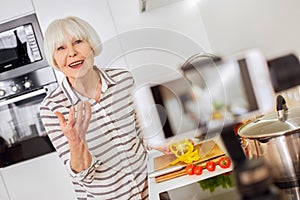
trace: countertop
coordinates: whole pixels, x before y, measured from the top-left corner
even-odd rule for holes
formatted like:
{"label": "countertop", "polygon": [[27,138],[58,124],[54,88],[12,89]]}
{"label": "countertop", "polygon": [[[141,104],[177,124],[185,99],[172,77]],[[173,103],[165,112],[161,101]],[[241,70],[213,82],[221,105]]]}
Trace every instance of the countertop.
{"label": "countertop", "polygon": [[[222,169],[217,164],[215,171],[211,172],[205,169],[201,175],[186,175],[182,176],[166,181],[158,183],[157,184],[154,177],[148,177],[149,197],[149,199],[154,200],[159,200],[159,193],[160,193],[178,188],[206,179],[212,177],[229,172],[231,172],[233,168],[232,166],[226,169]],[[149,153],[148,169],[148,173],[150,173],[154,171],[154,158],[163,155],[161,152],[155,150],[151,150]],[[216,137],[212,139],[212,140],[219,145],[220,148],[226,153],[225,147],[224,146],[220,137]]]}

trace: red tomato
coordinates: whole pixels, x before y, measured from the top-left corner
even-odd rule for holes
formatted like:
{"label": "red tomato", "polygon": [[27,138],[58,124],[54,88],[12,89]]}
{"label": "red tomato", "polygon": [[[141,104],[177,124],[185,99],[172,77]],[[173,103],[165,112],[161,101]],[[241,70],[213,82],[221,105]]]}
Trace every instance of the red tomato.
{"label": "red tomato", "polygon": [[201,175],[203,170],[201,166],[195,166],[194,168],[194,172],[193,170],[194,174],[199,175]]}
{"label": "red tomato", "polygon": [[206,164],[206,168],[207,170],[212,172],[213,171],[215,170],[216,166],[216,164],[212,161],[208,161]]}
{"label": "red tomato", "polygon": [[219,159],[218,163],[221,168],[226,168],[230,167],[231,163],[231,161],[229,157],[223,157]]}
{"label": "red tomato", "polygon": [[195,168],[194,164],[189,164],[187,165],[185,170],[188,175],[193,175],[194,173],[194,168]]}

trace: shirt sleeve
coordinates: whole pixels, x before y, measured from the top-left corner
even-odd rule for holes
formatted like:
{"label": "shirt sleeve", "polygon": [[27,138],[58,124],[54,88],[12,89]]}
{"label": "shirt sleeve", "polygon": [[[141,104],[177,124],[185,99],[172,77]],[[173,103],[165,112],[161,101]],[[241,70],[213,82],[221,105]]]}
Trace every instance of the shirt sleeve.
{"label": "shirt sleeve", "polygon": [[93,181],[94,177],[94,173],[97,167],[99,167],[101,163],[97,160],[95,156],[92,155],[92,161],[90,167],[82,171],[77,173],[72,170],[70,164],[70,160],[67,161],[66,166],[68,171],[70,175],[75,181],[81,182],[91,183]]}
{"label": "shirt sleeve", "polygon": [[135,125],[136,129],[137,137],[139,137],[145,149],[148,151],[152,150],[152,148],[149,144],[148,140],[144,138],[142,132],[141,123],[136,112],[135,113]]}
{"label": "shirt sleeve", "polygon": [[[136,110],[135,108],[134,112],[134,117],[135,127],[137,135],[137,136],[140,140],[146,151],[149,151],[153,149],[150,145],[148,140],[144,137],[143,132],[143,125],[140,119]],[[134,99],[134,91],[133,92],[132,90],[131,96],[131,100],[135,105],[136,108],[136,105]],[[133,83],[133,90],[134,90],[135,86],[135,81],[132,75],[131,75]],[[131,74],[130,71],[129,73]]]}

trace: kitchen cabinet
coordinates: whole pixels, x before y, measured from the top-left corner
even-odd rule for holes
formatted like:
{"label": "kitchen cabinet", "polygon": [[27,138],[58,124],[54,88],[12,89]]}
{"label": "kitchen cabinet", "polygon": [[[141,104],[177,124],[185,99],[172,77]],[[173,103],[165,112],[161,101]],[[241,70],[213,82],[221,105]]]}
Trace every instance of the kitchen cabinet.
{"label": "kitchen cabinet", "polygon": [[[56,151],[55,153],[51,153],[29,160],[6,167],[1,169],[0,171],[7,190],[8,195],[10,200],[25,200],[23,199],[38,200],[42,199],[45,200],[72,200],[76,199],[75,194],[73,190],[73,186],[70,178],[58,157]],[[1,196],[2,194],[0,184],[0,199],[2,200]]]}
{"label": "kitchen cabinet", "polygon": [[256,47],[261,50],[267,58],[274,58],[280,55],[292,52],[300,56],[300,39],[299,41],[300,27],[298,26],[300,15],[300,1],[290,0],[276,0],[278,1],[268,0],[262,1],[258,0],[246,1],[232,0],[226,1],[211,0],[199,2],[198,6],[208,34],[211,42],[211,48],[220,55],[227,56],[243,50]]}
{"label": "kitchen cabinet", "polygon": [[3,178],[1,172],[0,173],[0,199],[3,200],[9,200],[8,194],[6,188],[6,186],[5,186]]}
{"label": "kitchen cabinet", "polygon": [[6,1],[1,1],[1,9],[2,7],[0,14],[0,23],[2,23],[10,20],[16,18],[26,15],[35,11],[34,10],[31,0],[4,0]]}

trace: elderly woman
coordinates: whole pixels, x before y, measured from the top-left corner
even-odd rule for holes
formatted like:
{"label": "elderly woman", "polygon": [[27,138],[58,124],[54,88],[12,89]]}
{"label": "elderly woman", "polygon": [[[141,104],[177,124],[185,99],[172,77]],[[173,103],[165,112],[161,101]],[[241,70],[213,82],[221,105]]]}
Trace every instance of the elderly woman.
{"label": "elderly woman", "polygon": [[44,38],[45,54],[50,65],[63,73],[65,77],[60,86],[46,97],[42,103],[40,110],[43,123],[50,138],[62,162],[68,170],[78,199],[82,200],[86,199],[148,199],[146,162],[147,164],[147,154],[141,139],[139,129],[137,125],[132,97],[134,82],[133,78],[129,72],[123,69],[99,69],[94,64],[94,59],[101,51],[101,41],[94,29],[85,21],[75,16],[53,21],[46,30]]}

